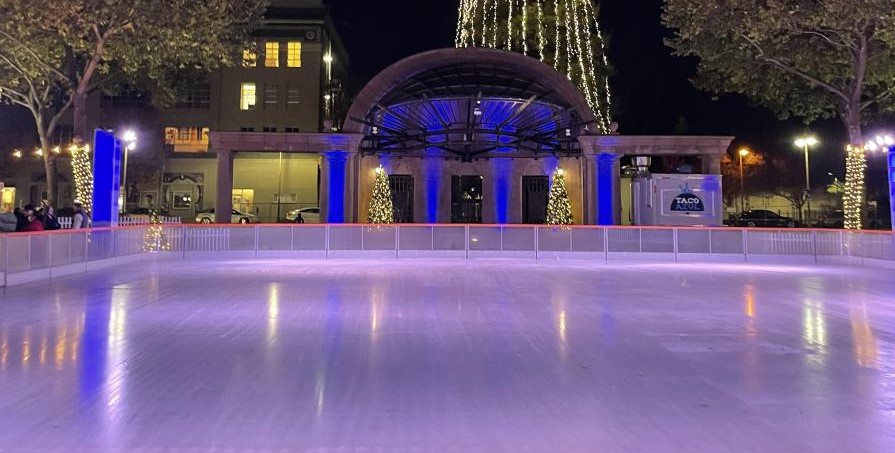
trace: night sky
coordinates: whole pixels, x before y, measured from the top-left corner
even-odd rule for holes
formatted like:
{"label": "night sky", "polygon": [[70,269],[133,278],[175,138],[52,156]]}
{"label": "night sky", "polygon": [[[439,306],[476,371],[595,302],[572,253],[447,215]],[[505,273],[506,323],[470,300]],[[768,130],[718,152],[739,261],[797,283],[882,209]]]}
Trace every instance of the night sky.
{"label": "night sky", "polygon": [[[768,109],[754,106],[744,97],[732,95],[717,96],[694,89],[689,80],[696,72],[696,60],[674,57],[662,41],[671,33],[660,24],[661,0],[602,0],[601,5],[601,26],[608,39],[609,58],[615,73],[611,81],[615,107],[615,117],[623,134],[662,134],[729,135],[737,137],[736,146],[745,145],[774,156],[789,156],[799,165],[801,156],[792,144],[794,137],[810,129],[800,120],[779,121]],[[456,27],[458,0],[330,0],[334,19],[349,51],[352,83],[356,89],[390,64],[421,51],[453,46]],[[812,178],[817,185],[830,182],[829,171],[841,177],[844,172],[844,151],[845,135],[839,122],[834,120],[813,125],[810,130],[822,139],[822,145],[812,152]],[[881,158],[879,164],[871,160],[870,177],[875,179],[874,169],[881,171],[880,179],[885,177]]]}
{"label": "night sky", "polygon": [[[801,156],[792,144],[795,136],[809,129],[799,120],[779,121],[766,109],[753,106],[743,97],[731,95],[716,96],[696,90],[688,80],[696,71],[696,60],[674,57],[662,41],[671,33],[661,25],[660,17],[662,0],[604,0],[601,4],[601,26],[608,39],[609,58],[615,73],[611,81],[615,111],[614,116],[623,134],[658,134],[730,135],[737,137],[736,147],[744,145],[774,156],[789,156],[797,164]],[[351,87],[355,93],[379,71],[403,58],[422,51],[453,46],[456,27],[458,0],[329,0],[333,16],[350,56]],[[830,182],[827,172],[843,175],[845,134],[838,120],[812,125],[812,131],[821,138],[823,144],[812,153],[812,175],[815,185]],[[28,128],[29,118],[12,118],[8,109],[0,109],[0,146],[21,142],[22,127]],[[870,184],[882,181],[885,177],[882,158],[870,159]]]}

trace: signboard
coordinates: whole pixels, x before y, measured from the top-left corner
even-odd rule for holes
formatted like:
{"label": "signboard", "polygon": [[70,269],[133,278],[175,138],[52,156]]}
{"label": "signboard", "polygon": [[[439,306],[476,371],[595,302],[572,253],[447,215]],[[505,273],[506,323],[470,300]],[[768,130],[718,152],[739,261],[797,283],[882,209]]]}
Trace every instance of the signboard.
{"label": "signboard", "polygon": [[670,211],[675,212],[705,212],[705,205],[703,201],[700,197],[693,193],[694,191],[689,188],[689,185],[686,184],[681,187],[681,193],[674,198],[671,204]]}

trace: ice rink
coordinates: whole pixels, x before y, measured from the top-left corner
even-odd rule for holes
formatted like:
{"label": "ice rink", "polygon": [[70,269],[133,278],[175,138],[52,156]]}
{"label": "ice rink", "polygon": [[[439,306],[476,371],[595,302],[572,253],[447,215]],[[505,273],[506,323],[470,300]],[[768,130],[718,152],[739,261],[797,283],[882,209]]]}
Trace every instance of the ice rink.
{"label": "ice rink", "polygon": [[663,264],[591,265],[584,262],[363,260],[359,261],[283,261],[149,262],[0,291],[0,452],[321,452],[662,452],[837,452],[895,452],[895,274],[890,270],[855,267]]}

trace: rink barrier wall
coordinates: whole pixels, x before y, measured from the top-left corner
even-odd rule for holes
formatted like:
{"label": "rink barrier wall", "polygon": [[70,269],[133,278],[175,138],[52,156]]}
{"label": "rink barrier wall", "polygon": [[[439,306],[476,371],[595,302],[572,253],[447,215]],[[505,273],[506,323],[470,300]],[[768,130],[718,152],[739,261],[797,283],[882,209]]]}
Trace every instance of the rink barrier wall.
{"label": "rink barrier wall", "polygon": [[146,225],[101,229],[5,234],[0,236],[0,287],[44,280],[139,261],[221,259],[324,259],[395,258],[489,259],[502,258],[539,260],[578,259],[607,264],[618,262],[754,263],[759,264],[808,264],[819,263],[895,267],[895,234],[887,232],[837,230],[579,226],[565,227],[522,225],[335,225],[164,225],[164,232],[171,250],[160,252],[143,251]]}

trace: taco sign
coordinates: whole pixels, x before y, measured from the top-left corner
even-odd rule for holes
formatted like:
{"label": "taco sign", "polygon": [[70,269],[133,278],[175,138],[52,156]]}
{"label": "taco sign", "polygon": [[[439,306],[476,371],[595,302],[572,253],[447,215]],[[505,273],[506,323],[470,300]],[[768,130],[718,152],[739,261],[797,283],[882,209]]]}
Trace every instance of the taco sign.
{"label": "taco sign", "polygon": [[685,192],[674,198],[671,207],[671,212],[705,212],[705,206],[703,200],[699,197],[691,192]]}

